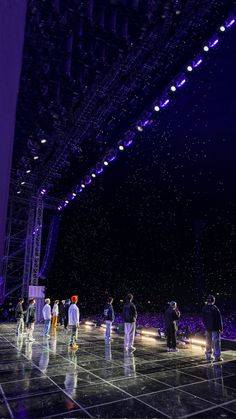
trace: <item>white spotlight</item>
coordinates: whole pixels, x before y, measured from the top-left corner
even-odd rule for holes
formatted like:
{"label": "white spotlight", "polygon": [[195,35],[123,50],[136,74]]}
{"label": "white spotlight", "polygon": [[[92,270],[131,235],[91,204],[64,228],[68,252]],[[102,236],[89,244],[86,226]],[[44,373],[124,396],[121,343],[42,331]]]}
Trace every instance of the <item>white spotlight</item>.
{"label": "white spotlight", "polygon": [[28,174],[32,171],[30,169],[25,172]]}
{"label": "white spotlight", "polygon": [[154,108],[155,111],[158,112],[160,111],[160,107],[156,105]]}
{"label": "white spotlight", "polygon": [[20,194],[22,192],[18,190],[17,193],[18,194]]}
{"label": "white spotlight", "polygon": [[22,180],[21,185],[24,185],[25,183],[25,181],[23,181]]}
{"label": "white spotlight", "polygon": [[119,150],[122,151],[124,150],[124,146],[123,145],[119,145]]}
{"label": "white spotlight", "polygon": [[90,175],[94,178],[96,178],[96,174],[94,173],[93,173]]}
{"label": "white spotlight", "polygon": [[40,157],[36,156],[33,156],[35,157],[32,159],[36,160]]}
{"label": "white spotlight", "polygon": [[85,188],[85,184],[82,183],[81,186],[83,188]]}
{"label": "white spotlight", "polygon": [[104,161],[103,165],[104,164],[106,166],[108,166],[109,162],[108,164],[108,161]]}
{"label": "white spotlight", "polygon": [[224,26],[220,26],[220,31],[223,32],[225,31],[225,27]]}
{"label": "white spotlight", "polygon": [[137,126],[137,130],[140,132],[144,131],[142,130],[144,129],[140,126]]}
{"label": "white spotlight", "polygon": [[45,139],[41,139],[41,143],[43,144],[47,142],[47,140]]}
{"label": "white spotlight", "polygon": [[173,93],[174,92],[176,91],[176,88],[173,84],[170,89]]}
{"label": "white spotlight", "polygon": [[192,66],[188,66],[187,69],[188,72],[191,72],[193,70]]}
{"label": "white spotlight", "polygon": [[209,51],[209,48],[206,44],[203,48],[204,51],[207,52]]}

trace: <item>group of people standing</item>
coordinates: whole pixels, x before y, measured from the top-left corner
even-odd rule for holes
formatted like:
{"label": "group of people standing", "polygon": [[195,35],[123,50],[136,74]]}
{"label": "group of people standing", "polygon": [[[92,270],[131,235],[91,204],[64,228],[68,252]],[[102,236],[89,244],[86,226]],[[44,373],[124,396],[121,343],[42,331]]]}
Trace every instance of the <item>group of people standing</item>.
{"label": "group of people standing", "polygon": [[[52,324],[53,335],[55,336],[58,321],[58,317],[62,326],[63,323],[66,331],[69,324],[71,333],[69,345],[73,350],[78,348],[77,341],[80,316],[79,309],[77,305],[78,299],[78,295],[73,295],[70,299],[64,300],[63,299],[59,309],[59,300],[55,300],[52,309],[49,298],[45,298],[45,304],[42,311],[44,322],[44,335],[46,339],[50,338],[50,328]],[[206,331],[206,360],[222,361],[221,352],[221,335],[223,328],[221,313],[215,303],[215,297],[209,294],[202,312],[202,318]],[[124,333],[124,350],[131,352],[135,351],[134,343],[137,315],[137,309],[133,302],[133,295],[129,293],[126,297],[125,303],[123,307]],[[177,323],[180,316],[180,312],[175,301],[171,301],[166,308],[164,316],[165,320],[165,329],[167,341],[167,352],[178,352],[176,334],[178,328]],[[33,335],[35,319],[35,299],[30,299],[28,308],[25,312],[23,309],[24,298],[21,298],[16,307],[16,316],[17,324],[16,335],[24,334],[24,316],[26,316],[26,340],[34,341]],[[105,343],[110,344],[112,340],[111,337],[111,328],[115,318],[113,306],[113,297],[108,297],[103,313],[103,317],[106,325],[105,336]]]}

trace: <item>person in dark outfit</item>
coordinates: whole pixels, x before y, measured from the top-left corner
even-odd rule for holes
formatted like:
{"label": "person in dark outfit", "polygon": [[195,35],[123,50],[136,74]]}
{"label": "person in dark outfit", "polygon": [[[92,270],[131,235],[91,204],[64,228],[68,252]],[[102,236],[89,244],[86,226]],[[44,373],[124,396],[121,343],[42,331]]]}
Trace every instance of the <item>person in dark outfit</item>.
{"label": "person in dark outfit", "polygon": [[176,347],[176,341],[177,321],[180,317],[180,313],[177,307],[177,303],[173,301],[169,303],[169,307],[166,309],[164,317],[165,317],[165,327],[167,339],[167,352],[178,352],[178,350]]}
{"label": "person in dark outfit", "polygon": [[27,334],[26,340],[32,342],[36,340],[33,337],[34,325],[36,318],[35,311],[36,313],[35,300],[36,299],[32,299],[30,300],[29,301],[29,305],[27,309],[26,316]]}
{"label": "person in dark outfit", "polygon": [[125,334],[124,339],[124,348],[125,350],[134,351],[136,348],[133,346],[134,342],[135,331],[136,325],[137,315],[137,311],[135,306],[132,301],[133,300],[133,296],[132,294],[128,294],[126,298],[126,301],[123,308],[124,330]]}
{"label": "person in dark outfit", "polygon": [[112,323],[114,320],[114,311],[112,303],[113,303],[113,298],[111,297],[109,297],[107,301],[107,303],[104,309],[104,317],[106,324],[105,341],[106,343],[110,343],[111,341],[111,327]]}
{"label": "person in dark outfit", "polygon": [[68,312],[70,305],[70,300],[68,299],[67,298],[65,302],[64,313],[64,328],[65,332],[67,330],[68,322]]}
{"label": "person in dark outfit", "polygon": [[206,331],[206,358],[209,362],[212,358],[213,360],[212,353],[213,349],[214,362],[223,361],[223,359],[221,356],[221,339],[220,335],[223,330],[223,326],[221,314],[219,308],[215,304],[215,297],[212,295],[208,295],[206,303],[202,311],[202,318]]}
{"label": "person in dark outfit", "polygon": [[15,310],[15,315],[17,323],[16,332],[17,337],[18,335],[23,334],[24,330],[24,317],[25,311],[24,313],[23,307],[24,299],[22,298],[20,298]]}
{"label": "person in dark outfit", "polygon": [[64,324],[65,310],[65,300],[62,300],[60,305],[59,306],[59,322],[61,326]]}

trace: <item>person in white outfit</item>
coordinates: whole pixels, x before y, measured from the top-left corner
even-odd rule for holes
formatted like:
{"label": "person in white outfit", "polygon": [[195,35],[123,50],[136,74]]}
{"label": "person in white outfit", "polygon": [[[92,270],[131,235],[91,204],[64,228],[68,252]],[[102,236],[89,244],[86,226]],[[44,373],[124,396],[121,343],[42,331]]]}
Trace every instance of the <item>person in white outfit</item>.
{"label": "person in white outfit", "polygon": [[59,300],[55,300],[52,311],[52,325],[53,333],[54,337],[56,335],[56,331],[58,319],[59,310],[58,303],[59,305]]}
{"label": "person in white outfit", "polygon": [[52,318],[51,312],[50,299],[48,298],[45,299],[45,304],[42,311],[43,316],[44,320],[44,336],[48,338],[50,338],[49,331],[50,331],[51,321],[51,316]]}
{"label": "person in white outfit", "polygon": [[125,350],[134,351],[136,348],[133,346],[134,342],[135,331],[136,327],[137,311],[135,306],[132,302],[133,298],[133,294],[128,294],[126,298],[126,301],[123,308],[124,328],[125,335],[124,338],[124,348]]}
{"label": "person in white outfit", "polygon": [[78,300],[78,296],[77,295],[73,295],[71,298],[71,304],[68,311],[69,322],[69,326],[71,326],[71,335],[70,342],[69,346],[73,349],[77,349],[78,348],[77,341],[78,336],[79,318],[80,316],[79,309],[76,304],[77,304]]}

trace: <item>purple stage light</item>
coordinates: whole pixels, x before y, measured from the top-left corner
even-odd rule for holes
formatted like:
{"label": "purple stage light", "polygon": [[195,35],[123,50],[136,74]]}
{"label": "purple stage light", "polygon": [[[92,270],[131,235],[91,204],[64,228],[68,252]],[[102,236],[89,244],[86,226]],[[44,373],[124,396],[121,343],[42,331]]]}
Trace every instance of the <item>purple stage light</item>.
{"label": "purple stage light", "polygon": [[186,82],[186,79],[184,79],[180,80],[177,84],[177,86],[178,88],[183,86]]}
{"label": "purple stage light", "polygon": [[145,120],[142,125],[144,127],[148,125],[150,121],[149,120]]}
{"label": "purple stage light", "polygon": [[101,164],[97,164],[96,167],[96,174],[101,174],[102,173],[104,169],[103,170],[103,165]]}
{"label": "purple stage light", "polygon": [[91,177],[87,175],[86,177],[85,175],[85,184],[87,185],[91,183],[92,181]]}
{"label": "purple stage light", "polygon": [[162,108],[168,105],[170,101],[171,100],[168,99],[164,100],[164,101],[160,103],[160,107]]}
{"label": "purple stage light", "polygon": [[196,59],[193,63],[193,67],[195,68],[199,66],[203,61],[203,59],[201,58]]}
{"label": "purple stage light", "polygon": [[124,145],[125,147],[129,147],[133,142],[133,140],[132,139],[128,139],[124,141]]}
{"label": "purple stage light", "polygon": [[228,28],[230,28],[235,22],[235,18],[230,18],[227,22],[226,20],[225,26]]}
{"label": "purple stage light", "polygon": [[62,209],[62,207],[60,206],[58,206],[58,211],[61,211]]}
{"label": "purple stage light", "polygon": [[217,38],[213,39],[211,42],[210,40],[209,47],[212,48],[218,44],[219,40],[220,39]]}

